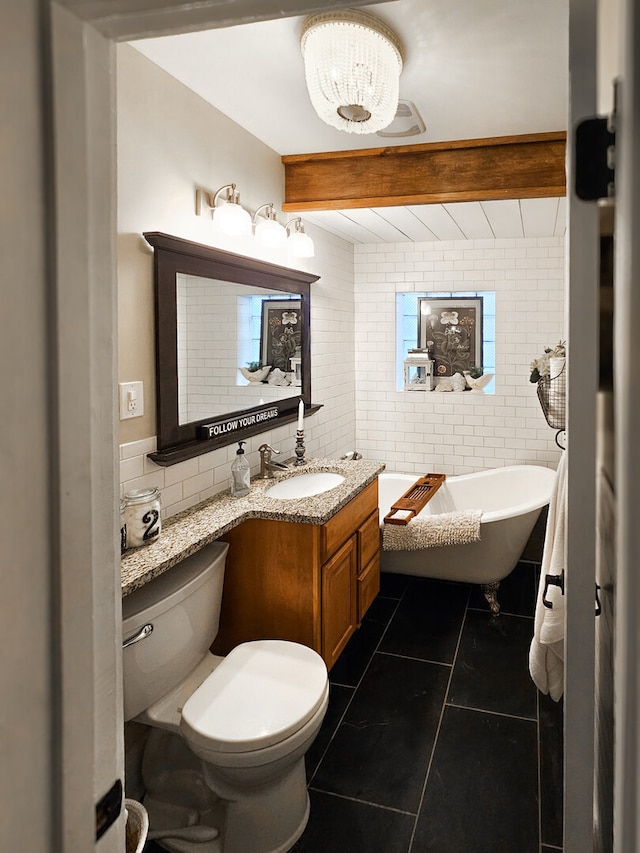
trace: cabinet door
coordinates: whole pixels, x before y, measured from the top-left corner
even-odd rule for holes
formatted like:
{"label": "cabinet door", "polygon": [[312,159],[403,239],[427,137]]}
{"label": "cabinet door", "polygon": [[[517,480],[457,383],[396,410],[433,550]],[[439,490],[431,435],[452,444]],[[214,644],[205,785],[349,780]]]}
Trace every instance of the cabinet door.
{"label": "cabinet door", "polygon": [[377,479],[368,485],[365,489],[348,503],[322,527],[322,545],[321,558],[323,562],[331,558],[336,551],[368,518],[372,513],[378,509],[378,488]]}
{"label": "cabinet door", "polygon": [[361,622],[369,607],[380,591],[380,559],[377,554],[357,577],[358,625]]}
{"label": "cabinet door", "polygon": [[357,600],[356,583],[357,561],[357,542],[355,534],[322,566],[322,654],[328,669],[332,667],[355,629],[357,617]]}
{"label": "cabinet door", "polygon": [[357,530],[358,543],[358,569],[357,574],[358,604],[358,623],[360,623],[364,615],[380,590],[380,537],[379,514],[377,508]]}

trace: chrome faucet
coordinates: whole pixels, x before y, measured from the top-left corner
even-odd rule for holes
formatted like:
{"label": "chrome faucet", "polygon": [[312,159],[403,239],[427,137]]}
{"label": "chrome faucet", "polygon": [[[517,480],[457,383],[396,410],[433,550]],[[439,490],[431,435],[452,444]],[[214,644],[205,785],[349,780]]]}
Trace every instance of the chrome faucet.
{"label": "chrome faucet", "polygon": [[260,472],[257,479],[262,479],[273,478],[273,470],[289,470],[289,465],[272,460],[271,455],[274,454],[279,455],[280,451],[273,449],[269,444],[263,444],[258,449],[260,456]]}
{"label": "chrome faucet", "polygon": [[355,450],[346,453],[340,457],[340,460],[358,460],[362,459],[362,454]]}

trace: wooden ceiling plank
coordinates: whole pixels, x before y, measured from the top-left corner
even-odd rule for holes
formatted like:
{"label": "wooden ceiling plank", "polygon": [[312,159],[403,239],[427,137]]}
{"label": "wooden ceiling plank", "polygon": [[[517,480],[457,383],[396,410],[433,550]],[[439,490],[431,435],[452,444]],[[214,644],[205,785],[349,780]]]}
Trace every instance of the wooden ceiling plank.
{"label": "wooden ceiling plank", "polygon": [[492,230],[483,208],[479,202],[463,202],[444,205],[445,209],[454,220],[467,239],[493,239],[495,235]]}
{"label": "wooden ceiling plank", "polygon": [[437,240],[465,240],[465,235],[456,222],[443,205],[424,205],[422,206],[409,206],[409,208],[436,236]]}
{"label": "wooden ceiling plank", "polygon": [[343,216],[337,211],[311,211],[304,214],[304,221],[305,225],[309,224],[317,226],[330,233],[353,244],[364,242],[361,238],[352,234],[348,228],[343,225],[345,221]]}
{"label": "wooden ceiling plank", "polygon": [[351,209],[343,214],[348,218],[352,220],[370,231],[380,239],[380,242],[402,242],[407,240],[406,235],[399,230],[390,222],[375,211],[371,209],[366,208],[364,209]]}
{"label": "wooden ceiling plank", "polygon": [[402,146],[369,148],[365,149],[352,149],[304,154],[291,154],[282,156],[283,163],[299,163],[311,160],[339,160],[347,157],[362,158],[375,158],[392,152],[402,154],[443,151],[474,148],[506,146],[515,144],[549,142],[557,141],[566,142],[566,131],[552,131],[535,133],[504,136],[442,141],[429,143],[420,143]]}
{"label": "wooden ceiling plank", "polygon": [[488,201],[482,203],[483,208],[491,225],[494,234],[498,235],[502,238],[518,238],[524,236],[520,207],[518,200],[510,200],[506,202]]}
{"label": "wooden ceiling plank", "polygon": [[565,236],[567,221],[567,213],[566,198],[563,197],[559,199],[558,209],[556,219],[554,232],[554,236]]}
{"label": "wooden ceiling plank", "polygon": [[310,222],[314,222],[323,227],[327,226],[327,230],[331,230],[338,235],[343,234],[349,240],[355,243],[374,243],[378,241],[377,236],[368,229],[364,227],[341,211],[319,211],[314,210],[311,216],[308,217]]}
{"label": "wooden ceiling plank", "polygon": [[376,213],[385,218],[395,226],[400,231],[405,235],[405,240],[409,240],[415,242],[428,242],[437,240],[435,235],[414,213],[404,206],[399,207],[391,207],[375,208]]}
{"label": "wooden ceiling plank", "polygon": [[558,199],[548,198],[522,199],[520,203],[524,234],[525,237],[541,237],[548,236],[548,227],[550,221],[554,222],[557,217]]}
{"label": "wooden ceiling plank", "polygon": [[285,170],[285,210],[378,208],[386,206],[562,196],[565,192],[565,156],[566,134],[559,132],[477,140],[463,140],[454,142],[305,155],[287,155],[282,158]]}

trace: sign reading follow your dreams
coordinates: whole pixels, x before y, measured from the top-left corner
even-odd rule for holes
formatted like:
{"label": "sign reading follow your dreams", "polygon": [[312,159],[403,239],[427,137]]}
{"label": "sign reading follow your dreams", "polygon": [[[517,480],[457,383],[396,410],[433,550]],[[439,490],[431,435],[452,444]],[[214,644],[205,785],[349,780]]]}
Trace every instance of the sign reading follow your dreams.
{"label": "sign reading follow your dreams", "polygon": [[255,426],[278,417],[279,411],[277,407],[270,407],[261,410],[224,419],[200,426],[199,431],[201,438],[210,439],[226,435],[245,428]]}

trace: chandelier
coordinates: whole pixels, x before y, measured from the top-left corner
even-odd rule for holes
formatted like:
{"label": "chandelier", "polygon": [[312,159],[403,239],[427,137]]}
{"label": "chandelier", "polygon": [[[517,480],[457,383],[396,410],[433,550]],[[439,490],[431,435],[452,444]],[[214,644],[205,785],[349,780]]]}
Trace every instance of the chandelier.
{"label": "chandelier", "polygon": [[403,64],[401,48],[398,38],[388,26],[370,14],[361,11],[345,10],[317,14],[305,19],[301,39],[301,49],[304,61],[306,82],[312,104],[317,114],[323,121],[337,129],[352,133],[373,133],[388,126],[394,118],[399,100],[399,78]]}

